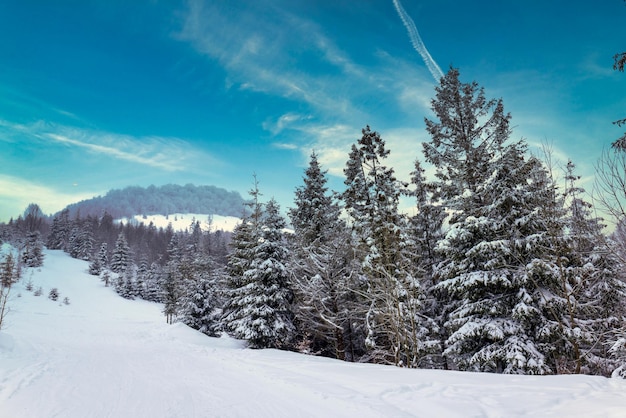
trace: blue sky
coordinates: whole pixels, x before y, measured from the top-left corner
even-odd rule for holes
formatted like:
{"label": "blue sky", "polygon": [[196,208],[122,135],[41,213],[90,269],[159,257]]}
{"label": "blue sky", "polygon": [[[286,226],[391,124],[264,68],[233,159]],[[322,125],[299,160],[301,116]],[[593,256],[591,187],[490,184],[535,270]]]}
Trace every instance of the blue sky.
{"label": "blue sky", "polygon": [[[610,122],[626,116],[626,75],[612,70],[612,55],[626,49],[626,6],[621,0],[550,2],[535,0],[524,1],[404,0],[396,5],[405,10],[404,21],[393,0],[334,1],[290,0],[225,1],[119,0],[86,1],[4,0],[0,4],[0,222],[19,215],[30,202],[37,202],[45,213],[55,213],[67,204],[130,185],[209,184],[247,194],[255,172],[265,199],[275,196],[284,209],[292,205],[294,188],[300,185],[311,149],[318,153],[335,189],[342,188],[342,171],[350,148],[366,124],[379,131],[391,151],[389,162],[400,177],[408,178],[414,159],[422,157],[420,143],[428,140],[423,119],[431,116],[430,101],[434,94],[433,64],[446,71],[450,65],[460,68],[462,81],[477,81],[490,97],[502,98],[513,119],[513,139],[526,138],[530,144],[551,143],[557,159],[572,158],[590,189],[596,159],[622,131]],[[432,60],[427,67],[423,49],[410,35],[412,20]]]}

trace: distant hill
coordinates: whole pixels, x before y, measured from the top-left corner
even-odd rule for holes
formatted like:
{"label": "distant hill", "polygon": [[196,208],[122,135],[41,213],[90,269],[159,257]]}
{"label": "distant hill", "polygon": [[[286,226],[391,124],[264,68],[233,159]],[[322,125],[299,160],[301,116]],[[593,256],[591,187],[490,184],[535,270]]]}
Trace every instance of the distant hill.
{"label": "distant hill", "polygon": [[131,218],[137,215],[167,215],[177,213],[204,213],[238,217],[242,215],[244,200],[238,192],[227,190],[213,186],[197,186],[190,184],[184,186],[170,184],[158,187],[152,185],[146,188],[135,186],[111,190],[104,196],[99,196],[66,206],[72,219],[79,211],[81,217],[92,216],[99,216],[105,211],[111,214],[113,218]]}

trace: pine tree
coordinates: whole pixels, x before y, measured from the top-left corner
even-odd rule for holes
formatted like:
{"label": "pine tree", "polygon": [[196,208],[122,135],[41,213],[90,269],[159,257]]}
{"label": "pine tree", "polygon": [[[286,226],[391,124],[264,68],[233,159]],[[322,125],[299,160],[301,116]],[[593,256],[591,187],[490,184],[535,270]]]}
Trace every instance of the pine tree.
{"label": "pine tree", "polygon": [[460,83],[458,70],[450,69],[437,88],[432,107],[437,119],[425,121],[432,141],[423,145],[426,159],[436,167],[435,198],[449,213],[449,230],[436,247],[442,259],[436,267],[435,280],[442,311],[447,317],[445,358],[461,369],[510,373],[538,374],[549,373],[551,369],[539,337],[541,325],[545,321],[538,298],[545,290],[545,284],[532,270],[550,256],[546,252],[553,242],[546,230],[558,230],[557,225],[549,225],[544,211],[554,202],[552,186],[540,161],[533,157],[527,158],[525,142],[504,145],[510,135],[510,115],[505,113],[502,100],[486,100],[483,89],[475,83]]}
{"label": "pine tree", "polygon": [[279,207],[273,198],[268,202],[264,213],[258,198],[260,194],[256,180],[254,188],[250,193],[253,198],[250,226],[239,228],[237,236],[233,235],[233,243],[244,246],[246,250],[236,253],[229,265],[231,291],[224,318],[227,329],[237,338],[246,339],[251,348],[288,348],[293,339],[295,332],[293,317],[290,306],[292,294],[285,265],[288,254],[284,241],[282,230],[285,226],[285,221],[279,213]]}
{"label": "pine tree", "polygon": [[75,226],[72,228],[68,245],[68,250],[71,257],[84,260],[89,260],[93,252],[93,247],[95,243],[91,226],[86,220],[82,222],[76,222]]}
{"label": "pine tree", "polygon": [[50,249],[66,249],[69,241],[70,228],[69,213],[69,209],[66,208],[54,216],[50,233],[47,239],[46,246]]}
{"label": "pine tree", "polygon": [[328,194],[326,171],[322,171],[316,154],[311,153],[309,166],[305,172],[304,185],[297,188],[295,194],[295,207],[289,210],[289,216],[298,239],[303,245],[308,246],[318,243],[324,244],[330,236],[333,229],[337,224],[340,210],[338,206]]}
{"label": "pine tree", "polygon": [[445,331],[443,325],[447,313],[444,309],[445,305],[438,303],[435,287],[435,267],[441,260],[440,254],[435,251],[436,244],[443,238],[443,231],[442,226],[446,216],[442,207],[437,205],[433,202],[433,185],[426,181],[425,171],[418,160],[415,160],[415,169],[411,174],[411,184],[414,188],[406,194],[415,198],[415,214],[410,217],[408,233],[412,241],[415,257],[413,261],[415,270],[419,272],[424,293],[424,298],[422,312],[423,316],[427,318],[424,325],[428,328],[432,339],[426,344],[425,349],[427,355],[423,357],[419,367],[439,368],[445,367],[441,353],[442,353],[445,337]]}
{"label": "pine tree", "polygon": [[168,324],[172,324],[178,315],[179,309],[179,304],[181,292],[180,285],[181,281],[180,278],[180,274],[174,263],[168,263],[163,273],[163,280],[161,288],[162,292],[161,299],[164,304],[163,312],[166,317],[166,321]]}
{"label": "pine tree", "polygon": [[524,159],[525,143],[515,143],[503,150],[503,155],[493,162],[491,175],[482,186],[478,185],[472,197],[483,204],[474,206],[473,216],[459,216],[437,248],[446,258],[439,266],[440,282],[437,287],[445,290],[455,303],[446,325],[450,332],[445,353],[462,369],[517,374],[544,374],[551,371],[538,337],[540,324],[544,321],[537,296],[544,292],[543,283],[526,268],[546,259],[545,252],[551,242],[545,233],[546,226],[539,209],[550,195],[544,183],[534,183],[528,179],[538,178],[532,173],[544,171],[543,164],[533,157]]}
{"label": "pine tree", "polygon": [[0,331],[2,328],[5,317],[8,311],[8,304],[10,291],[15,279],[15,263],[12,253],[8,253],[0,265]]}
{"label": "pine tree", "polygon": [[144,255],[141,259],[135,275],[135,293],[138,298],[146,299],[146,283],[149,272],[148,260]]}
{"label": "pine tree", "polygon": [[135,280],[135,270],[134,265],[127,267],[124,273],[120,275],[119,280],[120,280],[120,284],[118,292],[121,296],[126,299],[134,299],[136,295]]}
{"label": "pine tree", "polygon": [[195,274],[193,278],[186,281],[181,302],[181,312],[182,322],[191,327],[209,336],[218,336],[221,328],[220,317],[221,313],[220,308],[221,303],[218,292],[218,288],[219,272],[212,260],[206,257],[201,257],[196,259],[194,266]]}
{"label": "pine tree", "polygon": [[578,177],[574,173],[574,164],[569,161],[566,168],[566,185],[560,207],[553,211],[562,225],[563,235],[553,235],[555,253],[542,267],[540,271],[546,287],[541,300],[546,319],[541,334],[555,373],[588,373],[609,375],[616,366],[610,359],[610,338],[624,326],[624,303],[626,299],[626,288],[621,271],[621,264],[614,253],[608,250],[610,244],[602,234],[601,221],[591,215],[591,205],[581,197],[584,190],[577,186]]}
{"label": "pine tree", "polygon": [[111,262],[110,269],[114,272],[122,275],[127,269],[129,265],[130,261],[130,249],[128,244],[126,238],[122,232],[120,232],[116,241],[114,250],[111,258]]}
{"label": "pine tree", "polygon": [[258,230],[249,219],[244,217],[241,223],[236,225],[233,231],[230,244],[231,249],[226,268],[226,297],[223,315],[223,321],[226,327],[230,329],[229,322],[235,320],[239,316],[242,309],[241,300],[244,294],[240,289],[244,287],[244,274],[250,267],[254,253],[254,249],[258,240]]}
{"label": "pine tree", "polygon": [[107,246],[106,242],[101,244],[99,252],[93,256],[89,266],[89,274],[96,275],[100,275],[103,269],[107,268],[108,261],[107,250]]}
{"label": "pine tree", "polygon": [[152,263],[146,277],[144,284],[145,288],[144,293],[144,299],[149,301],[156,302],[163,302],[163,293],[161,287],[161,279],[162,273],[160,268],[157,263]]}
{"label": "pine tree", "polygon": [[43,253],[43,243],[40,236],[40,233],[37,229],[28,233],[26,239],[21,259],[24,264],[28,267],[39,267],[43,265],[44,256]]}
{"label": "pine tree", "polygon": [[345,207],[353,223],[353,228],[359,239],[359,249],[369,303],[366,315],[368,330],[367,344],[373,361],[394,363],[399,366],[416,367],[422,352],[423,329],[420,318],[421,302],[421,288],[412,265],[410,240],[406,233],[407,227],[406,218],[399,214],[398,207],[401,190],[405,187],[395,178],[394,171],[383,164],[389,153],[380,135],[368,126],[362,130],[362,138],[353,145],[344,172],[346,176],[346,190],[342,195]]}
{"label": "pine tree", "polygon": [[93,258],[90,263],[88,269],[89,274],[97,276],[99,276],[102,270],[99,260],[97,257],[93,257]]}
{"label": "pine tree", "polygon": [[312,153],[309,166],[305,172],[304,185],[296,188],[295,207],[288,211],[295,232],[291,239],[292,255],[289,267],[294,277],[296,317],[303,349],[344,360],[355,360],[356,353],[364,354],[350,344],[352,340],[350,334],[355,323],[363,322],[361,318],[355,317],[353,308],[357,293],[352,291],[357,287],[352,278],[353,264],[351,237],[344,222],[340,218],[340,208],[328,194],[326,172],[321,170],[316,154]]}

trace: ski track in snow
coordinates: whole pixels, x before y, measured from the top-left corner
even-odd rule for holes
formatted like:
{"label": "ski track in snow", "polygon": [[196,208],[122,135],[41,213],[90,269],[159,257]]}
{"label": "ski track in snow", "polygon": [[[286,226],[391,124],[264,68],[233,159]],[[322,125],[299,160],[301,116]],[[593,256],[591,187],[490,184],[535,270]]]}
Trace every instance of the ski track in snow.
{"label": "ski track in snow", "polygon": [[[217,338],[207,337],[181,324],[167,325],[161,313],[161,304],[124,300],[100,282],[97,277],[88,275],[86,262],[72,259],[60,251],[47,251],[44,268],[31,270],[34,287],[43,286],[44,295],[37,297],[23,288],[31,273],[26,270],[23,281],[16,285],[6,328],[0,331],[0,418],[85,417],[487,417],[626,417],[626,381],[587,376],[509,376],[429,370],[411,370],[368,364],[354,364],[275,350],[248,350],[242,342],[227,337]],[[69,297],[71,305],[50,301],[46,296],[51,287],[59,287],[60,298]]]}

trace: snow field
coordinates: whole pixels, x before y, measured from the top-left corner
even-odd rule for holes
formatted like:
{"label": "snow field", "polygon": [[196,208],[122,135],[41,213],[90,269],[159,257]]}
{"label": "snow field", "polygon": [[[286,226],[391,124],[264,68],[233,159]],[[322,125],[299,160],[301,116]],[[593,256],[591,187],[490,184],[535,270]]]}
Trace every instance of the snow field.
{"label": "snow field", "polygon": [[[626,381],[587,376],[511,376],[431,370],[412,370],[368,364],[355,364],[276,350],[250,350],[241,342],[228,337],[209,338],[181,324],[167,325],[159,304],[125,300],[93,276],[87,275],[87,262],[73,259],[60,251],[45,251],[44,268],[25,270],[23,279],[12,290],[11,311],[7,317],[7,327],[0,332],[0,418],[86,417],[446,417],[626,417]],[[43,294],[37,297],[23,288],[31,275],[34,287],[42,286]],[[59,288],[59,300],[54,302],[46,298],[51,287]],[[63,297],[69,297],[70,305],[62,304]]]}

